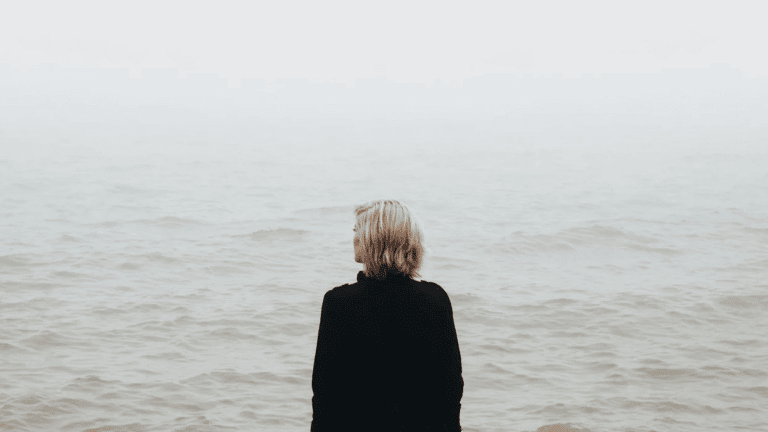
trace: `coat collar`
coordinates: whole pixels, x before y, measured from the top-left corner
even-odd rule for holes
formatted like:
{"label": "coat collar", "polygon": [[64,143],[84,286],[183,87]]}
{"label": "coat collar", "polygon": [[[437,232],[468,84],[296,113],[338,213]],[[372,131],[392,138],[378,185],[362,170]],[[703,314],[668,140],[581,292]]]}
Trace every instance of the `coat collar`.
{"label": "coat collar", "polygon": [[357,275],[357,279],[359,283],[377,284],[390,283],[395,283],[400,282],[411,279],[410,277],[402,274],[392,274],[388,275],[386,279],[381,280],[365,276],[364,272],[360,271]]}

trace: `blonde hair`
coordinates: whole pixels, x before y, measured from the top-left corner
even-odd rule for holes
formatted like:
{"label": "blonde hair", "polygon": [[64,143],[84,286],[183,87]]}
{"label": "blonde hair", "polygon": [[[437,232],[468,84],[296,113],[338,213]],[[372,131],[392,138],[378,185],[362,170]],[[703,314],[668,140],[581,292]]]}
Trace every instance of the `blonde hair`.
{"label": "blonde hair", "polygon": [[364,274],[368,277],[379,279],[384,279],[389,275],[398,274],[412,278],[421,276],[418,272],[422,262],[424,251],[422,243],[424,236],[419,222],[411,212],[408,206],[396,200],[376,200],[355,207],[356,219],[355,230],[360,242],[362,261],[365,267]]}

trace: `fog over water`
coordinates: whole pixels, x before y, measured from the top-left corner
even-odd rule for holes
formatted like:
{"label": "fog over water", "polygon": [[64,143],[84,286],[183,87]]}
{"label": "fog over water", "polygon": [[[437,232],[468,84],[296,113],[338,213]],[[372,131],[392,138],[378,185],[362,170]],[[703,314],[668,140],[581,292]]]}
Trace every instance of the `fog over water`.
{"label": "fog over water", "polygon": [[631,6],[607,2],[486,2],[358,3],[134,2],[119,6],[96,2],[21,2],[3,7],[0,28],[0,427],[21,431],[133,431],[308,430],[311,419],[311,373],[322,299],[327,289],[356,280],[352,244],[353,206],[372,199],[391,198],[408,202],[425,227],[427,252],[421,278],[441,284],[451,298],[463,360],[465,387],[461,416],[464,431],[543,431],[556,423],[585,431],[768,430],[768,318],[768,57],[760,54],[768,37],[760,3],[648,2]]}
{"label": "fog over water", "polygon": [[0,71],[1,113],[6,122],[40,126],[42,122],[89,123],[147,121],[159,124],[205,120],[250,123],[259,118],[396,117],[485,118],[493,114],[513,123],[570,124],[601,129],[618,121],[654,125],[668,130],[689,125],[760,129],[767,112],[768,59],[760,54],[766,35],[760,2],[649,2],[624,6],[611,2],[538,2],[531,4],[496,2],[390,2],[385,5],[362,5],[355,2],[280,2],[274,5],[232,2],[222,5],[209,2],[133,2],[123,5],[77,2],[29,2],[7,5],[0,19]]}

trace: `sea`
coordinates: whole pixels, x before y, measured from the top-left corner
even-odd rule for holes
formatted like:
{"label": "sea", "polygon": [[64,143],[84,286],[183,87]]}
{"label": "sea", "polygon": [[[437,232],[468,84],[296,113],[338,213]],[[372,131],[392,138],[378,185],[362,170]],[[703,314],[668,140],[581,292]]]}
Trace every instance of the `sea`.
{"label": "sea", "polygon": [[424,229],[426,253],[420,279],[440,284],[451,298],[462,358],[464,387],[460,420],[464,431],[558,431],[603,432],[768,431],[768,145],[762,141],[746,147],[697,135],[671,136],[652,128],[591,140],[543,130],[519,136],[512,131],[409,122],[370,124],[287,121],[236,131],[212,126],[168,129],[162,125],[21,127],[0,132],[0,430],[12,432],[63,431],[86,432],[309,431],[312,415],[312,369],[323,295],[333,287],[354,282],[362,266],[353,260],[354,206],[375,199],[397,199],[409,205]]}

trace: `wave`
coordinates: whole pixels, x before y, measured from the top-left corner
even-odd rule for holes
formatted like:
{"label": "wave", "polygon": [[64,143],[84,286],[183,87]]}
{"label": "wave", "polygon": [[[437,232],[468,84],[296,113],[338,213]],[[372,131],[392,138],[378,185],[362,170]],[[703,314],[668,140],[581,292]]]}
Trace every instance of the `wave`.
{"label": "wave", "polygon": [[167,227],[182,226],[199,225],[200,222],[190,219],[176,217],[170,216],[163,217],[151,220],[141,220],[136,222],[150,225],[154,225]]}
{"label": "wave", "polygon": [[576,252],[586,249],[603,248],[616,248],[640,252],[670,255],[678,254],[680,251],[666,247],[651,245],[662,241],[656,238],[637,234],[611,227],[598,224],[584,227],[574,227],[561,230],[554,234],[539,234],[529,235],[518,231],[503,237],[493,245],[497,248],[500,248],[506,252],[516,254]]}
{"label": "wave", "polygon": [[740,309],[763,309],[768,311],[768,295],[732,295],[720,297],[717,301],[718,304],[731,308]]}
{"label": "wave", "polygon": [[142,268],[139,264],[131,262],[125,262],[118,267],[122,270],[130,270],[128,271],[138,270]]}
{"label": "wave", "polygon": [[150,219],[142,219],[126,221],[106,221],[93,224],[86,224],[89,225],[94,225],[106,227],[114,227],[124,225],[137,224],[170,228],[188,226],[195,226],[203,223],[192,219],[175,217],[173,216],[165,216],[160,218]]}
{"label": "wave", "polygon": [[4,255],[0,256],[0,270],[4,267],[19,267],[42,266],[54,263],[57,261],[41,262],[36,262],[32,261],[31,257],[38,257],[41,255],[27,254],[20,254],[15,254]]}
{"label": "wave", "polygon": [[139,188],[133,186],[122,184],[118,184],[113,187],[113,191],[115,192],[122,193],[147,193],[152,192],[151,190]]}
{"label": "wave", "polygon": [[740,263],[734,265],[723,267],[716,267],[717,270],[724,271],[732,271],[754,273],[758,274],[758,276],[765,274],[768,269],[768,259],[760,259],[756,260],[752,260],[744,261]]}
{"label": "wave", "polygon": [[296,210],[291,213],[298,214],[318,215],[327,216],[352,216],[354,207],[350,205],[343,206],[335,206],[319,207],[297,210]]}
{"label": "wave", "polygon": [[303,240],[304,236],[309,233],[309,231],[296,229],[284,228],[276,228],[278,229],[259,230],[250,234],[241,235],[237,235],[233,237],[243,237],[248,238],[251,240],[263,242],[264,241],[299,241]]}
{"label": "wave", "polygon": [[240,267],[221,265],[215,265],[202,267],[200,268],[209,274],[218,275],[246,274],[250,274],[252,270],[246,267]]}
{"label": "wave", "polygon": [[759,237],[763,242],[768,241],[768,228],[745,227],[741,228],[741,230],[750,236],[757,238]]}
{"label": "wave", "polygon": [[24,257],[19,254],[13,254],[7,255],[0,256],[0,268],[5,266],[10,267],[21,267],[29,265],[29,263]]}
{"label": "wave", "polygon": [[16,187],[25,191],[33,191],[37,190],[37,187],[21,183],[13,183],[13,186],[17,186]]}
{"label": "wave", "polygon": [[140,263],[139,260],[150,265],[164,265],[173,264],[178,262],[181,260],[156,252],[151,253],[139,254],[131,256],[129,261],[124,262],[118,266],[119,269],[128,271],[141,270],[144,264]]}
{"label": "wave", "polygon": [[555,424],[547,425],[539,427],[535,432],[590,432],[590,429],[584,428],[578,428],[574,427],[571,423],[557,423]]}
{"label": "wave", "polygon": [[8,343],[0,342],[0,352],[5,351],[24,351],[23,349]]}
{"label": "wave", "polygon": [[91,277],[85,274],[75,272],[65,271],[56,271],[51,274],[56,278],[73,279],[92,279]]}
{"label": "wave", "polygon": [[133,257],[137,258],[141,258],[154,263],[158,262],[167,263],[174,263],[179,261],[178,259],[159,253],[155,252],[153,253],[140,254]]}
{"label": "wave", "polygon": [[68,337],[52,331],[45,330],[38,334],[22,340],[21,343],[27,346],[38,349],[42,349],[54,347],[69,346],[79,346],[83,344],[74,338]]}

